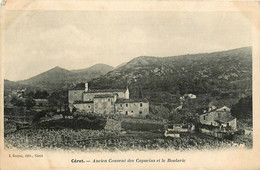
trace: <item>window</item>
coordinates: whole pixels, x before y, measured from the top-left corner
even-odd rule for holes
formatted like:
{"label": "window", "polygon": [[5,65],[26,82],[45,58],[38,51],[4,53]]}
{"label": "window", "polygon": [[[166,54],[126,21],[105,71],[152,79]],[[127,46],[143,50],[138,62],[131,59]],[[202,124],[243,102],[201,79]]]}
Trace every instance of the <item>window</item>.
{"label": "window", "polygon": [[90,108],[90,105],[87,107]]}
{"label": "window", "polygon": [[107,100],[110,101],[110,98]]}
{"label": "window", "polygon": [[126,115],[128,115],[128,111],[126,111]]}
{"label": "window", "polygon": [[140,105],[141,108],[143,106],[141,102]]}
{"label": "window", "polygon": [[139,114],[142,114],[142,111],[139,111]]}
{"label": "window", "polygon": [[122,107],[122,104],[120,104],[120,107]]}
{"label": "window", "polygon": [[126,107],[128,107],[128,103],[126,103]]}
{"label": "window", "polygon": [[203,116],[203,119],[206,120],[206,116]]}

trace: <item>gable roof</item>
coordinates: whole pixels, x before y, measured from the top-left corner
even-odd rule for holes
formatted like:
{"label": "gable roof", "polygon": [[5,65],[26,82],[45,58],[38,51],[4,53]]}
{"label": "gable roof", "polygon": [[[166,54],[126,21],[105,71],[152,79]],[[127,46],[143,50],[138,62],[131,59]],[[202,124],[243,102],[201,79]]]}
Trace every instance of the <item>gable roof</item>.
{"label": "gable roof", "polygon": [[231,109],[226,106],[224,106],[220,108],[215,111],[225,111],[229,112],[230,110]]}
{"label": "gable roof", "polygon": [[117,103],[132,103],[143,102],[147,103],[149,101],[145,98],[141,99],[124,99],[118,98],[116,102]]}
{"label": "gable roof", "polygon": [[197,113],[200,115],[209,114],[207,113],[216,112],[230,112],[230,108],[229,108],[226,106],[220,107],[222,108],[216,108],[214,105],[214,109],[207,108],[207,111],[205,108],[206,112]]}
{"label": "gable roof", "polygon": [[85,89],[86,88],[79,87],[76,87],[69,89],[69,91],[78,90],[84,91]]}
{"label": "gable roof", "polygon": [[119,92],[126,92],[127,89],[90,89],[86,92],[83,93],[91,93],[106,92],[116,92],[114,93]]}
{"label": "gable roof", "polygon": [[95,95],[94,98],[112,98],[116,95],[108,94],[102,94],[98,95]]}
{"label": "gable roof", "polygon": [[231,122],[230,121],[235,119],[235,117],[234,117],[230,115],[231,116],[227,116],[215,119],[216,122],[225,123]]}

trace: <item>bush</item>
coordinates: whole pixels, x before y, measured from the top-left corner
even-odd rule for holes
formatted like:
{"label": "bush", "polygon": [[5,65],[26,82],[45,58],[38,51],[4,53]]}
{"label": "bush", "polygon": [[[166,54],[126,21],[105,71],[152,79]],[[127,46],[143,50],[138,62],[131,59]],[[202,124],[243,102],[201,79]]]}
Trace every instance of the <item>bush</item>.
{"label": "bush", "polygon": [[245,98],[241,98],[239,101],[239,102],[232,106],[231,111],[232,116],[233,116],[239,119],[252,119],[252,96],[249,96]]}
{"label": "bush", "polygon": [[40,112],[37,112],[34,116],[33,121],[34,123],[39,121],[40,119],[46,115],[46,112],[42,112],[44,111]]}

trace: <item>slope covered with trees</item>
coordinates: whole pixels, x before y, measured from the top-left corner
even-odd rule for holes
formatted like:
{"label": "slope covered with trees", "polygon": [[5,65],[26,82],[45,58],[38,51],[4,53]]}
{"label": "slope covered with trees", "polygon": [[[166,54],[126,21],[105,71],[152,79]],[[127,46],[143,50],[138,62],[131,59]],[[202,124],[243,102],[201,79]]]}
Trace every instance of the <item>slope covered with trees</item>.
{"label": "slope covered with trees", "polygon": [[94,79],[90,82],[90,88],[102,89],[111,88],[124,88],[125,86],[129,86],[132,97],[140,97],[140,90],[142,96],[148,98],[153,102],[168,102],[173,100],[178,96],[188,93],[208,95],[215,98],[225,99],[232,98],[239,98],[250,95],[252,91],[252,51],[251,47],[247,47],[221,52],[207,53],[168,57],[153,57],[143,56],[135,58],[126,64],[98,78]]}
{"label": "slope covered with trees", "polygon": [[231,109],[231,114],[235,117],[239,119],[252,119],[252,96],[247,96],[249,97],[241,98],[238,103],[234,104]]}

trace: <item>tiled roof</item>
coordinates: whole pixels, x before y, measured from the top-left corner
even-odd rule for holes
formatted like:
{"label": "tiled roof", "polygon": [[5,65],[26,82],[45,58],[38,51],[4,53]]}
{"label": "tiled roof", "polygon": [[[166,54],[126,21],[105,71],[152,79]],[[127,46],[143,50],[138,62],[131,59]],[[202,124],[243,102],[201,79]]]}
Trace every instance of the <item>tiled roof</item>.
{"label": "tiled roof", "polygon": [[70,90],[85,90],[85,88],[81,87],[76,87],[69,89]]}
{"label": "tiled roof", "polygon": [[209,110],[209,108],[205,109],[207,111],[204,113],[205,112],[199,113],[197,114],[201,115],[206,114],[208,113],[215,112],[225,112],[229,113],[231,111],[226,110],[226,111],[220,109],[223,109],[225,107],[229,109],[228,107],[224,106],[224,107],[212,109],[213,110]]}
{"label": "tiled roof", "polygon": [[78,104],[87,103],[93,103],[93,101],[74,101],[74,104]]}
{"label": "tiled roof", "polygon": [[127,90],[125,89],[96,89],[92,90],[94,89],[90,89],[86,92],[83,93],[90,93],[105,92],[124,92]]}
{"label": "tiled roof", "polygon": [[148,100],[144,98],[145,99],[124,99],[118,98],[120,99],[117,99],[116,103],[130,103],[143,102],[148,102]]}
{"label": "tiled roof", "polygon": [[101,94],[99,95],[95,95],[94,98],[113,98],[114,96],[115,95],[107,94]]}
{"label": "tiled roof", "polygon": [[227,117],[223,117],[221,118],[215,119],[216,122],[227,123],[236,118],[232,116],[225,116]]}

